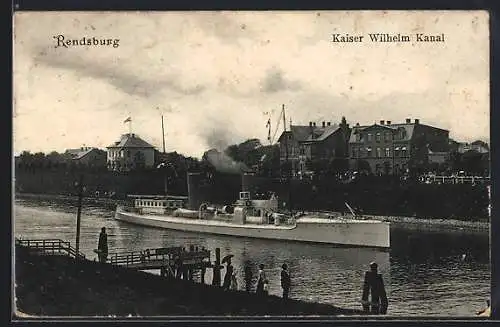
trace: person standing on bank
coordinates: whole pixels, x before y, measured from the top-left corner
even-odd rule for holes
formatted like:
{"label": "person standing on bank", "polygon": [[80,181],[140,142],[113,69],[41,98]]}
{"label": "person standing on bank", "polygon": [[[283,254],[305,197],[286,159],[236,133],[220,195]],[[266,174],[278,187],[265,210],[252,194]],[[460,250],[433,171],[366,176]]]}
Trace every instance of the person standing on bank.
{"label": "person standing on bank", "polygon": [[106,229],[105,227],[102,227],[101,232],[99,236],[98,247],[98,252],[99,262],[104,263],[107,261],[108,251],[108,247]]}
{"label": "person standing on bank", "polygon": [[283,299],[286,300],[288,299],[291,282],[290,275],[288,271],[288,267],[286,263],[285,262],[282,266],[281,275],[281,286],[283,290]]}
{"label": "person standing on bank", "polygon": [[[382,277],[382,275],[378,273],[378,267],[377,263],[373,262],[370,265],[370,271],[366,271],[365,275],[363,288],[362,301],[363,309],[365,312],[369,312],[373,314],[386,314],[388,306],[388,301]],[[371,301],[368,300],[369,295],[371,295]]]}
{"label": "person standing on bank", "polygon": [[226,270],[223,282],[223,289],[225,290],[229,290],[231,285],[231,281],[233,273],[233,267],[231,263],[231,259],[229,258],[228,257],[227,262]]}
{"label": "person standing on bank", "polygon": [[256,294],[261,295],[267,295],[268,293],[268,281],[266,275],[264,271],[264,266],[265,265],[261,264],[259,265],[258,278],[256,292]]}

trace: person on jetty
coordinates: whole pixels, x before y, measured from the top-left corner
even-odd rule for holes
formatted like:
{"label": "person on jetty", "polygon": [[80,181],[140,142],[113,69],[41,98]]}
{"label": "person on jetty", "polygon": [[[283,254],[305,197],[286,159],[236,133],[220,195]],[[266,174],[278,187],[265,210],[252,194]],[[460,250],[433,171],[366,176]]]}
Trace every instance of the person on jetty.
{"label": "person on jetty", "polygon": [[231,277],[231,284],[230,289],[235,291],[238,290],[238,285],[236,276],[236,272],[233,272],[233,273]]}
{"label": "person on jetty", "polygon": [[[373,262],[370,265],[370,271],[366,271],[365,275],[363,288],[362,301],[363,309],[365,312],[369,312],[373,314],[386,314],[388,306],[388,301],[382,277],[382,275],[378,273],[378,267],[377,263]],[[367,300],[371,293],[371,301]]]}
{"label": "person on jetty", "polygon": [[288,299],[291,282],[290,275],[288,271],[288,267],[286,263],[285,262],[282,266],[281,275],[281,286],[283,290],[283,299],[286,300]]}
{"label": "person on jetty", "polygon": [[226,270],[223,283],[223,289],[225,290],[229,290],[231,285],[231,281],[234,269],[231,263],[231,258],[227,259],[227,263]]}
{"label": "person on jetty", "polygon": [[261,295],[267,295],[268,293],[268,280],[265,273],[263,264],[259,264],[258,278],[256,292],[256,294]]}
{"label": "person on jetty", "polygon": [[105,227],[102,227],[101,232],[99,236],[98,247],[98,252],[99,262],[104,263],[107,261],[108,251],[108,247],[106,229]]}

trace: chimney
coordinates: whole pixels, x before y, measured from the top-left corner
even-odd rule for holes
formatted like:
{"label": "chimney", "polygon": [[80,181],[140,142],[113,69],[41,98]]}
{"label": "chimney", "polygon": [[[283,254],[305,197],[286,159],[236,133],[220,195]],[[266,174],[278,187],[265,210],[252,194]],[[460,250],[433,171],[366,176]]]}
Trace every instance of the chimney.
{"label": "chimney", "polygon": [[380,120],[380,125],[384,125],[385,123],[385,121],[384,120]]}
{"label": "chimney", "polygon": [[309,126],[312,127],[313,125],[313,123],[311,122],[309,122]]}
{"label": "chimney", "polygon": [[415,124],[419,124],[420,120],[419,122],[419,119],[415,119]]}
{"label": "chimney", "polygon": [[324,120],[322,123],[322,124],[323,129],[326,125],[326,123]]}
{"label": "chimney", "polygon": [[410,124],[411,123],[411,119],[409,118],[406,119],[406,124]]}
{"label": "chimney", "polygon": [[361,125],[358,123],[357,122],[355,126],[359,127]]}
{"label": "chimney", "polygon": [[316,123],[314,121],[313,123],[313,127],[316,127]]}
{"label": "chimney", "polygon": [[331,126],[331,122],[327,122],[327,126]]}
{"label": "chimney", "polygon": [[391,125],[391,121],[387,121],[387,125]]}

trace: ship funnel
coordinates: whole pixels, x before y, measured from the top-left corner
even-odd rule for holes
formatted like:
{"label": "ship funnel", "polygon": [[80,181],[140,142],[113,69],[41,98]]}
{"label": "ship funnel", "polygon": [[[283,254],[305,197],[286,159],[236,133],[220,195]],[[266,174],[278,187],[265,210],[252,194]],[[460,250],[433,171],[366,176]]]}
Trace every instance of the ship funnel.
{"label": "ship funnel", "polygon": [[189,209],[193,210],[197,210],[203,201],[201,192],[199,186],[203,175],[200,173],[187,173],[188,198],[188,203]]}

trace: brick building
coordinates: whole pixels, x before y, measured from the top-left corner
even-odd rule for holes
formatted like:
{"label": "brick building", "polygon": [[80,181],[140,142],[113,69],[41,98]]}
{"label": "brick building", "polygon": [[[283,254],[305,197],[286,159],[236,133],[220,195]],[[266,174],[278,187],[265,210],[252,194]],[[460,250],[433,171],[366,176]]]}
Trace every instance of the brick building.
{"label": "brick building", "polygon": [[365,170],[375,174],[399,174],[406,171],[411,168],[420,166],[429,163],[429,153],[442,153],[448,151],[449,131],[420,123],[419,119],[412,120],[406,119],[405,123],[398,123],[394,124],[390,121],[381,120],[378,124],[363,126],[357,124],[353,128],[349,142],[349,164],[351,169],[356,170]]}
{"label": "brick building", "polygon": [[350,130],[348,124],[344,121],[340,124],[331,124],[331,122],[324,122],[320,125],[310,121],[308,125],[291,125],[289,131],[283,132],[278,140],[280,148],[280,163],[290,162],[293,173],[303,172],[310,169],[307,164],[317,160],[330,161],[336,159],[347,159],[348,151],[348,143]]}

